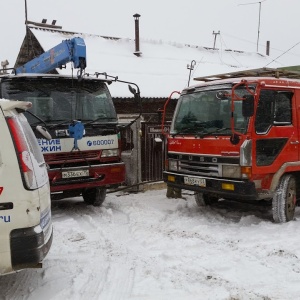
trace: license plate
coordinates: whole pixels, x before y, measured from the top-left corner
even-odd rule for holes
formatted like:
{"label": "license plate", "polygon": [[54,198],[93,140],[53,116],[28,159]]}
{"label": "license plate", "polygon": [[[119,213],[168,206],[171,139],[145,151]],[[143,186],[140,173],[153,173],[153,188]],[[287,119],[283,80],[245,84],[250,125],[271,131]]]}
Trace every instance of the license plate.
{"label": "license plate", "polygon": [[89,170],[78,170],[74,171],[70,171],[62,172],[62,178],[69,178],[80,177],[89,176]]}
{"label": "license plate", "polygon": [[202,178],[188,177],[184,177],[184,183],[187,185],[192,185],[204,187],[206,186],[206,180]]}

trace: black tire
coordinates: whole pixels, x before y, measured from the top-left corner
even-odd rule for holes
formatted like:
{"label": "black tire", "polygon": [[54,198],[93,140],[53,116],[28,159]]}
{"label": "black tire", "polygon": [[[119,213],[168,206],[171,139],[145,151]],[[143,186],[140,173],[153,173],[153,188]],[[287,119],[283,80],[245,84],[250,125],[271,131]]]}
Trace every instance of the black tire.
{"label": "black tire", "polygon": [[199,207],[211,205],[212,204],[218,202],[218,198],[209,194],[203,193],[195,193],[195,201],[196,203]]}
{"label": "black tire", "polygon": [[83,199],[85,203],[95,206],[101,206],[104,201],[106,197],[106,189],[102,188],[92,188],[90,189],[85,189],[82,193]]}
{"label": "black tire", "polygon": [[294,219],[294,216],[296,204],[296,180],[294,176],[290,174],[287,174],[282,176],[275,192],[272,202],[272,206],[273,218],[275,223],[282,223],[290,221]]}

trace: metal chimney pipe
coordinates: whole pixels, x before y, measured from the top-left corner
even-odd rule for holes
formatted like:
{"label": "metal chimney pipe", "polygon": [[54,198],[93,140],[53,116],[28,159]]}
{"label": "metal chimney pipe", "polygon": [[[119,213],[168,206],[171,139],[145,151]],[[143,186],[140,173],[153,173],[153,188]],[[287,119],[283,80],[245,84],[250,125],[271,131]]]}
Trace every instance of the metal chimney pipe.
{"label": "metal chimney pipe", "polygon": [[266,55],[269,56],[270,54],[270,41],[267,41],[266,44]]}
{"label": "metal chimney pipe", "polygon": [[135,22],[135,50],[134,54],[137,56],[140,56],[141,55],[140,48],[139,31],[139,17],[142,15],[136,14],[133,15]]}

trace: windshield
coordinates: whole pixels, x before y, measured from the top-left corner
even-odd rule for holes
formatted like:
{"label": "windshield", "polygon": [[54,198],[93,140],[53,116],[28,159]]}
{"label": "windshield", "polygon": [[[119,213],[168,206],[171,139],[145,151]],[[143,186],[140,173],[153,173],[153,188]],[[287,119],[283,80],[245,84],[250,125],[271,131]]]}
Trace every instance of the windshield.
{"label": "windshield", "polygon": [[[222,86],[207,87],[200,89],[181,95],[176,108],[171,128],[171,134],[193,134],[197,135],[220,134],[227,135],[231,133],[231,86],[227,85],[228,86]],[[248,124],[248,118],[243,117],[242,112],[242,100],[235,99],[234,104],[234,111],[233,115],[234,119],[234,126],[235,130],[242,133],[246,132]],[[240,87],[235,90],[235,95],[241,98],[245,95],[249,95],[249,93],[245,87]]]}
{"label": "windshield", "polygon": [[[19,79],[8,80],[2,83],[2,96],[5,98],[32,102],[33,106],[30,111],[46,122],[49,123],[54,123],[66,120],[71,120],[92,121],[96,123],[106,122],[116,122],[117,118],[110,94],[105,83],[95,80],[84,80],[57,78],[17,78]],[[26,116],[31,124],[37,122],[37,119],[27,113]]]}

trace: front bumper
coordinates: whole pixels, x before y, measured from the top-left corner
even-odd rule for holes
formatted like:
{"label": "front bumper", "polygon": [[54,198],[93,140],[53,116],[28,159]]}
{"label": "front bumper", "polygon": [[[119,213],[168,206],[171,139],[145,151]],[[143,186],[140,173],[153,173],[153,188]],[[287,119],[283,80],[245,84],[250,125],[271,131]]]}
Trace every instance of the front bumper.
{"label": "front bumper", "polygon": [[[100,165],[95,165],[80,167],[75,167],[57,168],[48,170],[48,174],[50,183],[50,189],[52,193],[57,192],[78,189],[100,187],[106,187],[106,188],[119,185],[125,182],[125,164],[121,162],[122,163],[115,163]],[[63,172],[76,171],[80,170],[89,170],[89,175],[80,177],[63,178],[62,175]]]}
{"label": "front bumper", "polygon": [[52,243],[53,235],[53,230],[51,226],[51,235],[46,243],[44,241],[44,232],[40,228],[40,226],[35,226],[35,227],[16,229],[11,232],[10,237],[11,257],[11,261],[12,267],[15,271],[27,268],[34,268],[45,258],[49,251]]}
{"label": "front bumper", "polygon": [[[163,174],[163,178],[164,182],[166,182],[168,186],[203,193],[212,193],[219,196],[221,198],[234,199],[255,200],[259,200],[258,194],[255,187],[255,183],[248,181],[237,180],[223,179],[224,178],[200,177],[205,179],[206,185],[205,187],[202,187],[194,185],[188,185],[184,183],[184,177],[196,177],[192,176],[165,171]],[[227,190],[221,187],[225,185],[230,185],[234,187],[234,190]]]}

